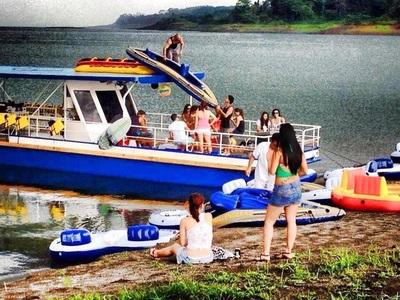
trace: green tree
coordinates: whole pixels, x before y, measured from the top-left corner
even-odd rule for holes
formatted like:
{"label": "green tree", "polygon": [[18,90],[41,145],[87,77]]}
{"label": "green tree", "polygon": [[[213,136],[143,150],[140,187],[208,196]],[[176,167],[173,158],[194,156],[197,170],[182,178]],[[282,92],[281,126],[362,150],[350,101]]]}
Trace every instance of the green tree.
{"label": "green tree", "polygon": [[253,11],[253,6],[251,1],[249,0],[238,0],[232,13],[232,19],[234,22],[245,23],[253,23],[257,21],[257,19]]}
{"label": "green tree", "polygon": [[388,15],[391,17],[392,17],[398,21],[400,24],[400,0],[394,0],[390,8],[389,9]]}
{"label": "green tree", "polygon": [[312,19],[315,15],[312,9],[313,2],[306,0],[272,0],[271,3],[273,16],[282,19],[289,21]]}

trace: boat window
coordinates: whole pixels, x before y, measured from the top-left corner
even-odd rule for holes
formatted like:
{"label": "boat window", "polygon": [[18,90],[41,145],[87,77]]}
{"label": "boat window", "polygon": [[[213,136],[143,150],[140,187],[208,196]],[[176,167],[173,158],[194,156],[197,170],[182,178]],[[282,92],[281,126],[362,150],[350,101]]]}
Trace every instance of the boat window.
{"label": "boat window", "polygon": [[83,91],[75,90],[74,93],[78,102],[86,122],[101,122],[101,119],[99,115],[96,107],[92,97],[90,93],[90,91]]}
{"label": "boat window", "polygon": [[108,123],[111,123],[121,118],[123,114],[123,112],[117,95],[115,91],[96,91],[96,93],[102,108],[105,116]]}

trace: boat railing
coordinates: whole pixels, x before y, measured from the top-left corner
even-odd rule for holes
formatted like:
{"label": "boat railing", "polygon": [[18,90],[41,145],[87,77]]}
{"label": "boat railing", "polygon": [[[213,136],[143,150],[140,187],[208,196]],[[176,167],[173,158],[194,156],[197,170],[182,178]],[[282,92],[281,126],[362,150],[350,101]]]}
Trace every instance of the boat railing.
{"label": "boat railing", "polygon": [[[171,122],[169,114],[163,114],[149,113],[147,131],[152,133],[144,136],[127,136],[121,145],[140,146],[163,149],[179,149],[189,151],[200,151],[200,143],[196,137],[196,131],[187,131],[186,135],[192,139],[187,138],[185,142],[176,143],[170,137],[168,126]],[[218,154],[231,153],[238,155],[245,155],[254,150],[255,146],[262,141],[270,141],[272,135],[258,135],[255,131],[249,130],[252,134],[247,133],[239,134],[216,132],[211,132],[211,145],[214,153],[217,152]],[[49,122],[57,119],[54,116],[36,114],[28,116],[28,127],[18,131],[16,126],[8,128],[8,132],[3,130],[3,134],[8,135],[25,135],[35,137],[51,137],[49,127]],[[319,147],[320,137],[320,126],[299,124],[292,124],[295,128],[297,137],[303,151],[308,148],[314,149]],[[66,126],[65,133],[68,131],[68,136],[75,136],[73,128]],[[254,121],[247,121],[247,126],[253,126]],[[203,143],[205,150],[207,144]],[[71,118],[66,121],[74,121]],[[64,138],[59,136],[53,138]],[[131,126],[134,128],[139,126]]]}
{"label": "boat railing", "polygon": [[[166,128],[147,126],[143,132],[136,135],[128,135],[123,141],[123,145],[138,147],[148,147],[161,149],[180,150],[185,150],[191,152],[200,152],[200,142],[196,138],[196,131],[185,131],[186,137],[185,141],[175,141],[170,137],[168,129]],[[255,146],[261,141],[270,141],[270,136],[260,136],[244,134],[239,134],[216,132],[211,132],[211,143],[212,151],[220,154],[227,153],[231,153],[234,155],[245,155],[254,150]],[[133,133],[136,129],[143,130],[143,127],[131,125],[132,131]],[[203,145],[206,153],[207,151],[207,145],[204,141]]]}
{"label": "boat railing", "polygon": [[[315,125],[302,124],[294,123],[290,123],[294,128],[296,132],[297,137],[303,151],[305,147],[318,148],[320,145],[320,132],[321,126]],[[148,125],[152,127],[167,128],[170,123],[171,123],[170,114],[156,113],[147,113],[148,117]],[[270,135],[262,135],[257,133],[256,126],[257,121],[251,120],[245,120],[245,132],[246,136],[252,137],[257,136],[259,140],[259,138],[263,138]],[[273,132],[271,130],[270,134],[271,136]]]}
{"label": "boat railing", "polygon": [[171,122],[171,117],[170,119],[171,114],[161,113],[156,113],[148,112],[150,113],[146,113],[146,114],[148,118],[147,122],[149,126],[154,127],[164,128],[168,128],[168,127]]}

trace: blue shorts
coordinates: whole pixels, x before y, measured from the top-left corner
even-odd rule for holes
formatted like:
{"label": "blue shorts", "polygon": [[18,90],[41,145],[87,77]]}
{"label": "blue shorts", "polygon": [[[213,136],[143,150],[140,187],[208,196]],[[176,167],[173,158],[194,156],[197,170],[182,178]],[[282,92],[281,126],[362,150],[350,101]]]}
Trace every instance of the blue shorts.
{"label": "blue shorts", "polygon": [[185,247],[179,247],[177,250],[176,255],[177,263],[180,264],[204,264],[211,263],[213,260],[213,255],[211,250],[210,253],[208,256],[202,257],[192,257],[188,256],[187,252]]}
{"label": "blue shorts", "polygon": [[301,200],[302,193],[301,192],[301,187],[300,180],[287,184],[281,185],[275,185],[270,199],[269,204],[279,207],[283,207],[295,204],[299,204]]}

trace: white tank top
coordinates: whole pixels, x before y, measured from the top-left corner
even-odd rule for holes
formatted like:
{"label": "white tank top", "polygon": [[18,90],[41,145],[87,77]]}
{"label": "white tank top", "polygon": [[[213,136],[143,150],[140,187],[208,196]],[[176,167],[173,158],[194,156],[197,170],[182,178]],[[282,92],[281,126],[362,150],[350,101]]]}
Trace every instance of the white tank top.
{"label": "white tank top", "polygon": [[194,226],[187,230],[187,241],[188,239],[187,249],[211,249],[213,236],[212,226],[205,221],[205,213],[200,213],[199,217],[199,221]]}

